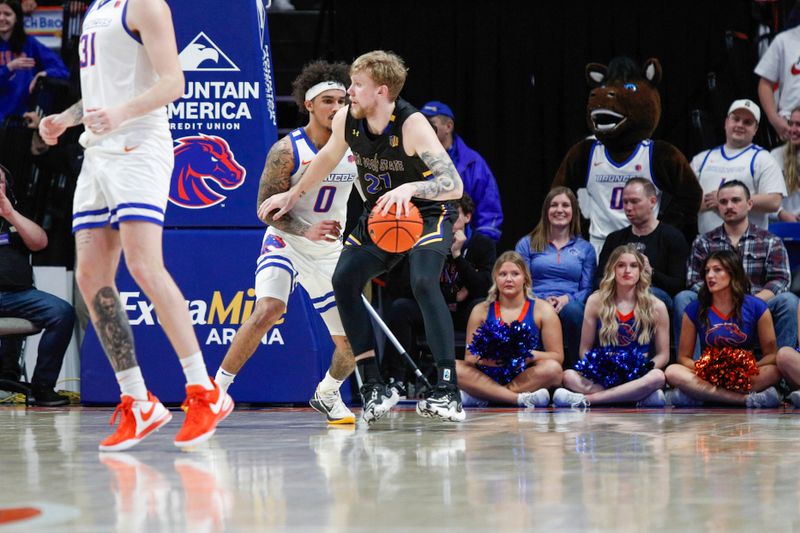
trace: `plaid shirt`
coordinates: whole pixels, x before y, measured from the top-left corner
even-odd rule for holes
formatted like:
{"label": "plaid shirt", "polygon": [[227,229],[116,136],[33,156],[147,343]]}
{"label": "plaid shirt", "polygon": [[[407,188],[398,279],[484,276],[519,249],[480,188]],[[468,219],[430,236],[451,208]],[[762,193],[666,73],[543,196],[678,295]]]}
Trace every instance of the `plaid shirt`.
{"label": "plaid shirt", "polygon": [[766,288],[777,295],[788,290],[791,282],[791,274],[788,254],[780,238],[750,223],[735,248],[724,230],[724,225],[697,237],[693,243],[691,252],[687,262],[687,286],[697,293],[705,278],[701,270],[704,259],[712,252],[727,249],[735,251],[742,259],[744,270],[751,283],[751,293],[755,294]]}

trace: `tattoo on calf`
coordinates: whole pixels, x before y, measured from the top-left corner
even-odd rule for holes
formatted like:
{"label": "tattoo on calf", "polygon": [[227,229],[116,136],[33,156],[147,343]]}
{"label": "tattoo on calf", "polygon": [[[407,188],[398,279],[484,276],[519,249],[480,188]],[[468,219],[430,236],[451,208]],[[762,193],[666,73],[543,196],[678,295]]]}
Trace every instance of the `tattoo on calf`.
{"label": "tattoo on calf", "polygon": [[132,368],[138,365],[134,350],[133,334],[125,311],[116,290],[110,287],[103,287],[96,295],[93,301],[93,306],[96,316],[95,328],[105,352],[115,372],[118,372]]}
{"label": "tattoo on calf", "polygon": [[419,198],[430,199],[437,199],[439,195],[449,192],[454,190],[461,181],[457,171],[450,158],[446,153],[434,154],[430,152],[422,152],[420,157],[433,173],[434,178],[428,181],[422,182],[418,184],[414,196]]}

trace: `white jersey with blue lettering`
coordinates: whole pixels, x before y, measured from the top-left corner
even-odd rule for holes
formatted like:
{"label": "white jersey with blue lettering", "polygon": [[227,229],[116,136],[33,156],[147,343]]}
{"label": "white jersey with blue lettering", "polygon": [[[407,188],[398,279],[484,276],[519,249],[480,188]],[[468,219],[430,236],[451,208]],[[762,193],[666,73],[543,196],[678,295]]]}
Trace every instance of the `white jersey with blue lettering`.
{"label": "white jersey with blue lettering", "polygon": [[[633,177],[640,177],[655,183],[652,171],[652,155],[653,141],[649,139],[641,141],[628,159],[618,164],[612,160],[603,144],[597,141],[593,144],[590,154],[586,180],[586,187],[590,201],[591,218],[589,231],[592,243],[595,247],[599,257],[598,244],[601,249],[607,235],[614,231],[627,227],[630,223],[624,213],[623,202],[623,190],[626,182]],[[661,191],[656,183],[658,203],[656,207],[656,213],[660,207]]]}
{"label": "white jersey with blue lettering", "polygon": [[[357,174],[357,170],[352,153],[349,148],[344,156],[331,173],[317,186],[308,190],[297,202],[290,212],[292,217],[307,224],[312,225],[325,220],[338,220],[343,229],[346,221],[347,203]],[[288,134],[294,153],[294,170],[291,177],[291,186],[299,182],[306,169],[318,152],[306,134],[304,128],[297,128]],[[316,247],[329,248],[332,243],[324,241],[314,241],[284,232],[276,228],[270,229],[296,246],[308,249]]]}
{"label": "white jersey with blue lettering", "polygon": [[[85,15],[78,49],[80,62],[81,89],[84,113],[97,109],[119,106],[142,94],[157,82],[158,76],[151,63],[140,37],[128,27],[126,19],[129,0],[95,0]],[[110,135],[121,133],[134,127],[149,126],[169,131],[166,107],[161,107],[146,114],[127,121]],[[103,136],[94,134],[87,129],[86,136],[82,141],[86,145]]]}
{"label": "white jersey with blue lettering", "polygon": [[[721,185],[727,181],[738,180],[745,184],[752,195],[757,194],[778,193],[785,197],[787,193],[781,169],[770,154],[760,146],[752,144],[745,148],[738,150],[727,148],[723,145],[701,152],[692,159],[691,166],[697,177],[704,194],[718,190]],[[700,234],[706,233],[722,225],[723,221],[716,210],[706,210],[698,214],[698,230]],[[748,216],[752,223],[766,230],[768,226],[768,213],[751,210]]]}

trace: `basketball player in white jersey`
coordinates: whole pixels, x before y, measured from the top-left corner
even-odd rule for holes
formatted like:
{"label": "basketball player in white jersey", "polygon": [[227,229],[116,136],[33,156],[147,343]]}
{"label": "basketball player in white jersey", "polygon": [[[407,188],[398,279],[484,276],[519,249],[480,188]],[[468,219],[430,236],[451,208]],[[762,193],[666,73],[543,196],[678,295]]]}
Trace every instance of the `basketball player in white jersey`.
{"label": "basketball player in white jersey", "polygon": [[[339,390],[342,383],[353,371],[354,358],[336,307],[331,280],[342,249],[339,236],[346,217],[347,204],[357,172],[352,153],[348,150],[331,173],[296,204],[290,215],[277,220],[264,219],[270,226],[266,231],[256,269],[256,305],[253,313],[237,332],[214,380],[226,390],[247,360],[253,355],[263,337],[285,312],[289,297],[298,282],[305,288],[315,308],[324,320],[336,347],[330,368],[310,402],[311,406],[327,416],[328,422],[334,424],[355,424],[355,416],[341,400]],[[331,136],[331,123],[336,112],[345,105],[346,86],[349,82],[349,67],[343,63],[332,64],[322,61],[316,61],[306,66],[293,83],[293,93],[298,107],[309,114],[308,124],[291,132],[273,145],[267,157],[259,188],[258,206],[274,194],[286,191],[299,180],[307,167]]]}
{"label": "basketball player in white jersey", "polygon": [[700,153],[692,159],[691,166],[697,176],[703,192],[703,199],[698,217],[698,230],[700,234],[706,233],[722,225],[723,221],[718,212],[717,191],[725,181],[739,180],[749,188],[753,205],[749,215],[749,221],[764,230],[768,229],[768,214],[779,210],[783,196],[788,196],[781,169],[769,152],[753,142],[761,116],[760,108],[751,100],[741,99],[733,102],[730,107],[724,125],[726,137],[725,144]]}
{"label": "basketball player in white jersey", "polygon": [[654,179],[652,168],[652,140],[646,139],[639,142],[632,155],[620,165],[614,162],[607,152],[607,148],[597,140],[591,148],[586,181],[586,188],[588,193],[590,220],[590,241],[599,257],[607,235],[613,232],[626,227],[630,224],[624,212],[623,201],[623,189],[628,180],[636,176],[653,182],[656,187],[658,203],[654,209],[657,214],[660,207],[661,191]]}
{"label": "basketball player in white jersey", "polygon": [[162,229],[173,164],[173,148],[165,106],[181,96],[184,86],[170,10],[164,0],[96,0],[85,15],[79,49],[83,100],[65,111],[45,118],[40,125],[40,134],[47,144],[54,144],[66,128],[83,123],[86,129],[80,140],[87,150],[75,193],[73,223],[77,254],[77,280],[100,340],[111,363],[121,390],[121,401],[111,421],[121,414],[118,430],[99,445],[103,452],[128,449],[171,420],[172,415],[146,387],[134,351],[133,335],[114,280],[122,251],[131,275],[151,301],[186,374],[185,422],[173,441],[177,447],[193,446],[210,438],[217,424],[233,410],[232,399],[209,378],[183,295],[163,265]]}

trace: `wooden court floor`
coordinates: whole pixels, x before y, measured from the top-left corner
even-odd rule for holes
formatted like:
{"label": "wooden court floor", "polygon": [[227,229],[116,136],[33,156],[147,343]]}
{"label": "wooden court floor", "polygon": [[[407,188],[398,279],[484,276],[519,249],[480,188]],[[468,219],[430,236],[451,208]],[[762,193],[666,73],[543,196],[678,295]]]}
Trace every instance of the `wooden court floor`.
{"label": "wooden court floor", "polygon": [[444,424],[421,418],[407,404],[372,427],[331,428],[311,409],[255,409],[234,411],[207,444],[183,453],[171,443],[183,417],[179,410],[170,424],[128,452],[100,454],[95,447],[108,431],[109,408],[40,409],[17,407],[0,407],[1,466],[0,531],[190,531],[399,531],[413,529],[436,531],[787,531],[800,530],[800,410],[784,409],[754,411],[727,409],[613,409],[569,410],[470,409],[465,424]]}

